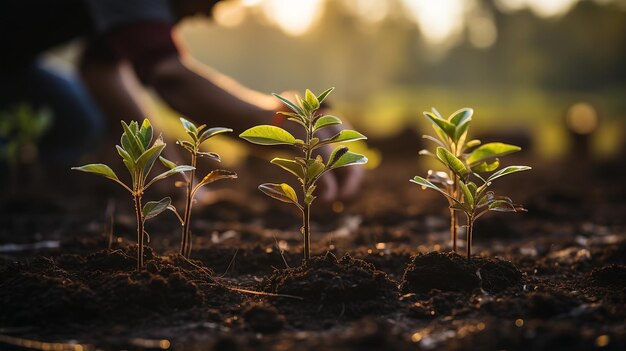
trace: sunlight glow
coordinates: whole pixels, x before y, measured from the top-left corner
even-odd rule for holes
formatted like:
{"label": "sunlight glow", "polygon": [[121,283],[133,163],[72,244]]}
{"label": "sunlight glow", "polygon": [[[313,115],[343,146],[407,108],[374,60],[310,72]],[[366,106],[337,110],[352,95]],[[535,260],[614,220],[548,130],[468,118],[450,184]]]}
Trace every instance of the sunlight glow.
{"label": "sunlight glow", "polygon": [[366,21],[374,23],[382,20],[388,15],[389,9],[389,1],[373,0],[344,0],[345,7],[352,13]]}
{"label": "sunlight glow", "polygon": [[497,36],[497,30],[495,25],[492,19],[485,17],[477,17],[469,20],[468,27],[468,35],[470,43],[475,47],[482,49],[490,47],[496,42]]}
{"label": "sunlight glow", "polygon": [[498,0],[497,3],[504,11],[516,11],[525,8],[530,8],[536,15],[543,17],[553,17],[563,15],[573,7],[579,0]]}
{"label": "sunlight glow", "polygon": [[461,32],[463,28],[465,4],[464,0],[403,0],[405,6],[409,12],[412,20],[416,22],[427,41],[433,44],[442,44],[451,37]]}
{"label": "sunlight glow", "polygon": [[245,18],[245,8],[238,3],[234,2],[225,1],[223,2],[218,2],[215,6],[213,10],[213,17],[218,25],[226,27],[235,27],[242,23]]}
{"label": "sunlight glow", "polygon": [[288,35],[297,36],[304,34],[318,21],[322,14],[323,6],[322,0],[264,0],[261,4],[263,11],[267,18],[280,28]]}

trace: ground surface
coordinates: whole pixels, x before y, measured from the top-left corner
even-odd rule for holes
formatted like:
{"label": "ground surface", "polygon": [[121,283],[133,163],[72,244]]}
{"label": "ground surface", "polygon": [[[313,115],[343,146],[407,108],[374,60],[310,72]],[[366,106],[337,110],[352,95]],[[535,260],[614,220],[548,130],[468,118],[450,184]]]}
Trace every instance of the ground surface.
{"label": "ground surface", "polygon": [[[358,202],[327,206],[319,204],[313,213],[314,259],[302,266],[298,218],[289,206],[273,202],[254,192],[255,184],[278,179],[284,174],[264,173],[265,163],[253,164],[251,170],[240,170],[240,179],[205,195],[209,206],[199,207],[193,217],[194,247],[191,260],[177,255],[179,241],[176,222],[167,216],[148,222],[150,240],[145,270],[135,272],[134,221],[129,201],[111,185],[98,179],[92,183],[83,175],[70,175],[65,185],[42,192],[41,196],[4,197],[0,217],[0,349],[59,348],[82,349],[271,350],[503,350],[626,350],[626,191],[621,184],[625,173],[619,164],[560,163],[549,169],[538,164],[527,176],[512,176],[510,183],[497,187],[530,209],[526,215],[489,215],[475,228],[476,257],[471,261],[449,253],[448,220],[444,199],[407,181],[419,172],[416,162],[389,159],[369,174]],[[110,244],[107,234],[105,208],[115,207],[115,219]],[[59,342],[58,346],[37,342]]]}

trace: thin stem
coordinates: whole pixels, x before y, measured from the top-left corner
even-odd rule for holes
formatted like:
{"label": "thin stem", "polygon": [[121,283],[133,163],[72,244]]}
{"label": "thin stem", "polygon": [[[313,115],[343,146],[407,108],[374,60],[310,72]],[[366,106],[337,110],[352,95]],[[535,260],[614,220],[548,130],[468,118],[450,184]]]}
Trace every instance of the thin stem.
{"label": "thin stem", "polygon": [[310,205],[305,205],[303,211],[303,221],[304,243],[304,259],[305,261],[309,259],[310,259]]}
{"label": "thin stem", "polygon": [[[303,230],[304,252],[304,261],[310,259],[310,204],[306,203],[306,195],[309,188],[312,184],[311,180],[308,177],[306,169],[304,173],[305,174],[303,182],[303,191],[304,205],[302,209],[303,217]],[[310,142],[313,136],[312,127],[312,123],[313,117],[309,116],[307,119],[308,123],[308,128],[306,128],[306,138],[305,143],[306,147],[304,151],[305,155],[305,160],[310,160],[312,156],[312,149],[310,146]]]}
{"label": "thin stem", "polygon": [[191,155],[191,166],[195,168],[190,171],[190,178],[187,184],[186,197],[186,201],[183,221],[182,222],[182,228],[181,249],[180,254],[185,257],[189,257],[191,252],[190,245],[191,238],[190,233],[190,221],[191,213],[193,202],[193,190],[194,186],[193,182],[195,178],[195,169],[197,161],[197,147]]}
{"label": "thin stem", "polygon": [[137,251],[137,270],[141,269],[143,266],[144,239],[144,220],[142,210],[142,205],[141,194],[138,190],[137,192],[135,192],[133,197],[134,201],[136,215],[137,227],[137,242],[138,246]]}
{"label": "thin stem", "polygon": [[471,254],[473,235],[473,231],[474,219],[472,216],[468,216],[467,219],[467,225],[468,223],[467,230],[466,238],[467,244],[466,243],[467,250],[467,259],[470,260],[471,258]]}
{"label": "thin stem", "polygon": [[457,243],[458,231],[457,218],[456,211],[452,209],[450,209],[450,226],[451,240],[453,252],[457,253]]}

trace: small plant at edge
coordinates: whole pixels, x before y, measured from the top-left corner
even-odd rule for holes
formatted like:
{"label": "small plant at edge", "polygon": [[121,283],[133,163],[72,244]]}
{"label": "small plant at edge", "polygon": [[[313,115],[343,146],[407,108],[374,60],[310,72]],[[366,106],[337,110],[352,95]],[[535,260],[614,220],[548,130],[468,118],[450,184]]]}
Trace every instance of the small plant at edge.
{"label": "small plant at edge", "polygon": [[[432,112],[424,112],[425,117],[431,122],[438,138],[427,135],[423,136],[437,145],[434,153],[427,150],[420,151],[420,155],[426,155],[434,157],[446,167],[446,171],[437,171],[429,170],[427,179],[417,176],[410,180],[424,187],[436,190],[445,196],[449,203],[451,218],[451,237],[453,249],[456,253],[458,227],[455,210],[464,213],[466,217],[467,229],[467,258],[471,258],[471,251],[474,222],[488,211],[511,212],[525,211],[521,206],[515,205],[509,197],[495,195],[493,191],[487,191],[493,181],[508,174],[532,169],[526,166],[510,166],[496,171],[500,165],[499,157],[521,150],[518,146],[495,142],[482,145],[480,141],[475,139],[466,142],[468,131],[473,113],[472,109],[466,108],[453,113],[448,119],[444,119],[434,108]],[[495,172],[485,178],[479,174]]]}
{"label": "small plant at edge", "polygon": [[136,120],[128,124],[121,120],[121,123],[124,131],[121,137],[121,145],[116,145],[117,150],[131,176],[132,184],[128,185],[122,182],[111,168],[104,164],[89,164],[84,166],[71,168],[75,170],[97,174],[118,183],[132,195],[134,202],[137,226],[137,269],[143,268],[143,258],[145,229],[144,225],[147,220],[153,218],[171,206],[171,198],[166,197],[158,201],[150,201],[143,205],[142,200],[145,191],[154,183],[175,174],[194,170],[194,167],[186,165],[176,166],[156,176],[148,181],[148,176],[155,162],[160,156],[166,145],[160,136],[152,144],[153,130],[149,120],[145,119],[140,128]]}
{"label": "small plant at edge", "polygon": [[343,130],[329,138],[322,138],[318,132],[325,128],[342,124],[341,120],[337,116],[317,114],[321,104],[334,88],[330,88],[317,96],[307,89],[304,98],[296,97],[295,103],[277,94],[272,94],[285,104],[292,112],[280,112],[288,117],[287,119],[301,126],[305,133],[305,140],[296,139],[291,133],[277,126],[265,125],[255,126],[241,133],[240,137],[252,143],[262,145],[289,145],[294,147],[303,154],[295,159],[273,158],[271,162],[295,176],[300,182],[302,186],[302,203],[292,187],[285,183],[277,184],[270,183],[260,184],[259,189],[265,194],[280,201],[294,204],[302,212],[303,224],[301,230],[304,242],[304,259],[308,260],[310,256],[310,208],[315,198],[314,193],[317,181],[325,173],[336,168],[353,165],[365,164],[368,160],[365,156],[352,152],[345,146],[336,146],[325,163],[321,155],[314,155],[313,152],[321,147],[336,143],[342,143],[366,139],[364,135],[353,130]]}

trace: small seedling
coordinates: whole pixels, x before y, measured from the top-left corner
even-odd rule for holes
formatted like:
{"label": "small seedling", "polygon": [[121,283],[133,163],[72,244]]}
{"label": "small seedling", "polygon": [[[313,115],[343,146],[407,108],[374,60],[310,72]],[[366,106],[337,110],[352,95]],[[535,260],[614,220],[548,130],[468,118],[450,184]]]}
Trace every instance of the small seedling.
{"label": "small seedling", "polygon": [[325,128],[342,124],[341,120],[337,116],[317,114],[321,104],[334,88],[330,88],[317,96],[307,89],[304,98],[296,97],[295,103],[277,94],[273,95],[286,105],[292,112],[281,112],[291,121],[301,126],[305,133],[305,140],[296,139],[291,133],[277,126],[265,125],[256,126],[241,133],[240,137],[255,144],[264,145],[291,145],[304,155],[293,159],[273,158],[271,162],[295,176],[300,182],[302,186],[302,203],[292,187],[286,183],[276,184],[270,183],[262,184],[258,187],[263,193],[277,200],[293,204],[301,211],[303,220],[302,231],[304,243],[304,259],[308,260],[310,256],[310,207],[315,199],[314,192],[316,188],[316,183],[323,174],[336,168],[353,165],[365,164],[368,160],[365,156],[351,152],[346,146],[336,146],[325,163],[320,154],[314,155],[314,151],[322,147],[337,143],[344,143],[367,138],[363,135],[353,130],[343,130],[331,137],[323,139],[319,132]]}
{"label": "small seedling", "polygon": [[142,200],[145,191],[154,183],[175,174],[194,170],[194,167],[187,165],[176,166],[156,176],[148,181],[148,176],[156,161],[160,156],[166,145],[160,136],[152,144],[153,130],[149,121],[145,119],[140,128],[136,120],[127,125],[123,120],[121,123],[124,131],[121,137],[121,145],[116,145],[117,150],[131,176],[132,184],[128,185],[121,181],[112,169],[104,164],[89,164],[84,166],[71,168],[75,170],[97,174],[118,183],[132,195],[134,203],[137,225],[137,269],[143,268],[143,256],[145,231],[144,226],[147,220],[153,218],[171,206],[171,199],[166,197],[158,201],[150,201],[143,205]]}
{"label": "small seedling", "polygon": [[[180,254],[189,259],[191,252],[191,243],[190,220],[194,197],[196,193],[201,187],[221,179],[232,179],[237,178],[236,173],[220,169],[211,171],[204,176],[199,182],[195,182],[195,168],[197,163],[198,157],[207,158],[218,162],[222,162],[218,154],[211,152],[206,152],[200,151],[200,146],[206,141],[216,135],[233,131],[228,128],[217,127],[206,129],[206,125],[197,126],[193,123],[181,117],[180,120],[191,140],[178,140],[177,144],[181,146],[190,153],[191,159],[191,166],[194,167],[190,172],[189,176],[183,173],[185,180],[186,195],[185,208],[182,218],[178,213],[176,209],[172,206],[169,207],[176,215],[180,222],[182,227],[181,243]],[[160,156],[161,161],[167,168],[174,169],[176,164]]]}
{"label": "small seedling", "polygon": [[49,129],[52,122],[52,111],[46,108],[42,108],[37,110],[30,105],[23,103],[15,106],[5,111],[0,111],[0,170],[5,163],[9,171],[10,183],[9,188],[11,192],[15,192],[22,188],[19,184],[22,179],[20,172],[23,165],[37,165],[37,161],[39,150],[37,146],[38,142]]}
{"label": "small seedling", "polygon": [[[453,249],[456,252],[458,227],[455,210],[462,212],[466,215],[467,225],[467,258],[471,258],[471,251],[474,221],[489,211],[512,212],[526,211],[520,206],[514,204],[510,198],[502,196],[495,196],[494,192],[488,190],[494,180],[509,174],[521,171],[530,170],[528,166],[510,166],[496,171],[500,165],[499,158],[522,149],[518,146],[495,142],[482,145],[479,140],[466,141],[473,110],[465,108],[453,113],[448,119],[444,119],[434,108],[432,112],[424,112],[425,117],[431,122],[438,138],[427,135],[423,137],[438,145],[434,153],[427,150],[420,151],[420,155],[426,155],[434,157],[446,167],[446,171],[437,171],[429,170],[427,179],[417,176],[410,180],[424,187],[436,190],[445,196],[448,201],[451,215],[451,237]],[[485,179],[480,173],[494,172]],[[481,182],[479,187],[475,182]]]}

